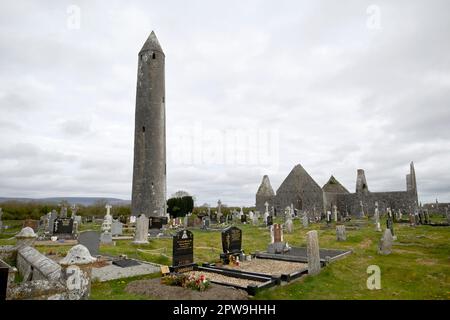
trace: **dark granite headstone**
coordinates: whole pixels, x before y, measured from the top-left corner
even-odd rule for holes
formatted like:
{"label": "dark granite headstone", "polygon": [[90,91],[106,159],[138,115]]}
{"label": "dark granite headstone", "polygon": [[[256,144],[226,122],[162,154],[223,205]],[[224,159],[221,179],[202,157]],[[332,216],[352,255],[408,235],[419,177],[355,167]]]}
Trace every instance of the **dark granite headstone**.
{"label": "dark granite headstone", "polygon": [[73,230],[73,219],[69,218],[58,218],[54,221],[53,228],[53,234],[72,234]]}
{"label": "dark granite headstone", "polygon": [[220,221],[218,221],[222,224],[225,223],[226,219],[227,218],[223,215],[221,216],[220,217]]}
{"label": "dark granite headstone", "polygon": [[273,225],[273,216],[268,216],[267,219],[267,226],[269,226]]}
{"label": "dark granite headstone", "polygon": [[247,223],[247,217],[244,213],[241,217],[241,223]]}
{"label": "dark granite headstone", "polygon": [[149,217],[149,228],[152,229],[160,229],[164,226],[162,225],[166,225],[168,220],[167,221],[167,217]]}
{"label": "dark granite headstone", "polygon": [[217,223],[217,214],[215,213],[211,213],[210,218],[212,223]]}
{"label": "dark granite headstone", "polygon": [[234,226],[232,226],[223,230],[221,235],[222,239],[222,244],[223,252],[226,253],[237,253],[242,251],[242,231],[238,228]]}
{"label": "dark granite headstone", "polygon": [[89,250],[90,254],[94,256],[99,254],[100,238],[100,233],[96,231],[87,231],[80,233],[80,234],[78,238],[78,242],[84,246]]}
{"label": "dark granite headstone", "polygon": [[181,267],[189,266],[193,264],[193,256],[194,236],[192,232],[188,230],[180,230],[173,238],[173,252],[172,267],[176,270]]}

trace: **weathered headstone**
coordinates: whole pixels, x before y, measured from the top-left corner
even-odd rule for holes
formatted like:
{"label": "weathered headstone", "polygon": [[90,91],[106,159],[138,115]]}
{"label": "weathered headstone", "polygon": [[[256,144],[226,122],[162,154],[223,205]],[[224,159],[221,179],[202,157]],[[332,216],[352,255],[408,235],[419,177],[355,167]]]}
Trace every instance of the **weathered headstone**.
{"label": "weathered headstone", "polygon": [[227,220],[228,216],[221,215],[219,219],[219,222],[222,224],[226,223],[226,218]]}
{"label": "weathered headstone", "polygon": [[136,220],[135,237],[133,243],[136,244],[146,244],[149,242],[148,241],[149,219],[143,214],[141,214]]}
{"label": "weathered headstone", "polygon": [[381,232],[380,217],[379,213],[378,202],[375,202],[375,208],[374,217],[376,229],[377,232]]}
{"label": "weathered headstone", "polygon": [[135,216],[130,216],[129,219],[129,223],[132,224],[136,223],[137,217]]}
{"label": "weathered headstone", "polygon": [[56,210],[52,210],[50,214],[49,225],[48,232],[52,234],[53,234],[54,230],[54,223],[58,217],[57,211]]}
{"label": "weathered headstone", "polygon": [[289,218],[285,223],[285,228],[288,233],[292,233],[293,231],[293,223],[292,218]]}
{"label": "weathered headstone", "polygon": [[302,223],[304,228],[308,228],[309,224],[309,220],[307,215],[305,212],[302,217]]}
{"label": "weathered headstone", "polygon": [[226,253],[240,253],[242,249],[242,230],[234,226],[232,226],[223,230],[221,234],[223,252]]}
{"label": "weathered headstone", "polygon": [[115,219],[111,225],[111,234],[114,236],[121,236],[123,233],[123,223]]}
{"label": "weathered headstone", "polygon": [[308,270],[308,274],[313,275],[320,273],[320,267],[321,269],[320,260],[320,252],[319,247],[318,234],[316,230],[312,230],[306,233],[307,250]]}
{"label": "weathered headstone", "polygon": [[23,223],[22,229],[23,228],[28,227],[32,228],[35,232],[37,232],[39,228],[39,220],[26,219]]}
{"label": "weathered headstone", "polygon": [[387,255],[391,253],[392,251],[393,237],[390,229],[388,227],[385,231],[383,236],[380,241],[378,249],[378,253],[383,255]]}
{"label": "weathered headstone", "polygon": [[81,232],[78,238],[79,243],[87,248],[91,254],[95,256],[99,254],[100,238],[100,233],[97,231],[84,231],[86,232]]}
{"label": "weathered headstone", "polygon": [[172,266],[175,272],[185,271],[193,269],[193,256],[194,240],[194,236],[192,232],[188,230],[180,230],[173,238],[173,249]]}
{"label": "weathered headstone", "polygon": [[87,300],[90,294],[92,269],[93,263],[96,263],[96,258],[92,257],[89,251],[85,246],[78,244],[70,249],[66,257],[59,261],[62,268],[61,271],[61,278],[66,284],[68,291],[68,300]]}
{"label": "weathered headstone", "polygon": [[333,218],[336,223],[338,220],[338,215],[337,206],[335,205],[333,205]]}
{"label": "weathered headstone", "polygon": [[346,241],[346,234],[345,225],[337,225],[336,228],[336,235],[337,241]]}

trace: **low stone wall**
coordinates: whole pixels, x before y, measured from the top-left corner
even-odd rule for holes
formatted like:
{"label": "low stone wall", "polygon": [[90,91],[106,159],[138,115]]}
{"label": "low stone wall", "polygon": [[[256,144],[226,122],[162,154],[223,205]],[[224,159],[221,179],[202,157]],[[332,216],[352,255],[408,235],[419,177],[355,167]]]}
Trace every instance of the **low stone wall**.
{"label": "low stone wall", "polygon": [[8,288],[7,297],[8,300],[65,300],[67,293],[67,288],[59,281],[34,280],[32,281],[28,281],[20,284],[14,285]]}
{"label": "low stone wall", "polygon": [[61,276],[61,266],[52,260],[48,258],[42,254],[32,247],[23,247],[25,248],[20,248],[17,254],[17,262],[16,262],[19,273],[24,277],[24,281],[31,280],[59,280]]}

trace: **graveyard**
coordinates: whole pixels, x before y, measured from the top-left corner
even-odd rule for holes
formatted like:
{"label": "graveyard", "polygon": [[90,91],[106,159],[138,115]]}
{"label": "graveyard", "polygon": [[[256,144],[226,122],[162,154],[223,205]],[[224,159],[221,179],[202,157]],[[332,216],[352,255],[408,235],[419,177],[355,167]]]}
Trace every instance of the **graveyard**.
{"label": "graveyard", "polygon": [[[158,224],[159,236],[152,236],[155,232],[148,231],[146,243],[135,243],[135,232],[122,233],[104,241],[104,234],[111,233],[105,226],[105,221],[109,222],[109,208],[102,224],[99,220],[79,224],[77,231],[79,235],[71,239],[65,236],[58,241],[36,240],[32,246],[40,253],[56,261],[64,259],[76,243],[83,243],[83,236],[95,231],[98,250],[90,249],[92,257],[98,258],[92,268],[89,300],[213,299],[226,298],[243,300],[254,299],[449,299],[450,281],[450,266],[448,262],[449,242],[449,227],[437,225],[448,222],[440,213],[429,216],[435,225],[411,225],[405,222],[394,223],[396,239],[387,254],[379,252],[379,243],[384,234],[378,230],[372,218],[361,219],[340,223],[312,222],[305,226],[301,218],[293,218],[287,232],[285,217],[274,217],[272,222],[275,228],[263,224],[243,223],[241,218],[222,224],[211,224],[206,228],[201,224],[189,226],[166,227]],[[170,287],[162,284],[163,272],[168,272],[169,267],[176,273],[193,272],[196,276],[203,275],[215,282],[231,282],[230,286],[215,284],[201,292],[186,288]],[[308,268],[307,235],[312,230],[317,230],[321,264],[318,271],[313,274]],[[16,237],[25,223],[18,220],[4,220],[3,224],[9,227],[0,236],[0,246],[15,245],[20,239]],[[369,276],[367,269],[371,264],[381,268],[381,289],[369,290],[366,283]],[[188,236],[190,242],[181,245],[181,255],[173,256],[173,245],[177,236]],[[243,259],[240,263],[230,263],[234,258],[223,253],[237,248],[235,257]],[[282,246],[280,251],[273,253],[273,245],[280,242],[277,235],[277,227],[281,233]],[[234,244],[233,237],[238,237],[242,244],[236,248],[231,248]],[[345,228],[345,238],[339,237],[337,230]],[[284,246],[290,247],[293,255],[282,252]],[[15,282],[23,281],[23,275],[16,275]],[[244,290],[249,285],[257,286],[254,290]],[[192,254],[192,261],[186,261],[186,255]],[[120,267],[120,261],[127,263]]]}

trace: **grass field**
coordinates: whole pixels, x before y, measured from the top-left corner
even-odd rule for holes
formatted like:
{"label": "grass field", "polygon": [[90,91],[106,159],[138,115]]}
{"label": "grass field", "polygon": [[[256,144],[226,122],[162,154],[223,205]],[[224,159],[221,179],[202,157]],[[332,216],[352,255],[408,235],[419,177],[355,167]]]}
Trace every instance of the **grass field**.
{"label": "grass field", "polygon": [[[320,248],[350,249],[354,253],[329,265],[317,276],[308,276],[286,285],[276,287],[259,293],[254,299],[450,299],[450,227],[441,227],[423,226],[411,227],[406,224],[395,224],[395,232],[398,238],[394,245],[393,254],[386,256],[378,255],[376,251],[381,234],[376,232],[372,224],[361,230],[347,230],[347,242],[336,242],[334,227],[328,229],[322,224],[311,225],[305,230],[298,221],[294,221],[294,233],[285,235],[285,239],[291,246],[305,246],[305,235],[308,230],[318,229]],[[171,264],[172,239],[150,240],[148,245],[134,246],[129,240],[117,241],[114,247],[101,247],[101,253],[114,255],[125,254],[131,257],[161,264]],[[197,263],[217,261],[221,250],[221,242],[220,231],[211,231],[193,230],[195,247],[194,252],[194,259]],[[126,294],[123,290],[128,282],[138,279],[160,276],[158,275],[147,276],[92,284],[92,299],[144,299],[149,298]],[[238,225],[243,231],[243,249],[247,253],[266,249],[270,237],[267,229],[254,227],[249,225]],[[367,290],[366,282],[368,277],[367,270],[369,265],[378,265],[381,270],[381,290]],[[57,252],[64,255],[70,247],[37,247],[42,253]],[[0,244],[10,244],[15,242],[2,237]],[[82,229],[91,229],[94,227],[86,224]]]}

